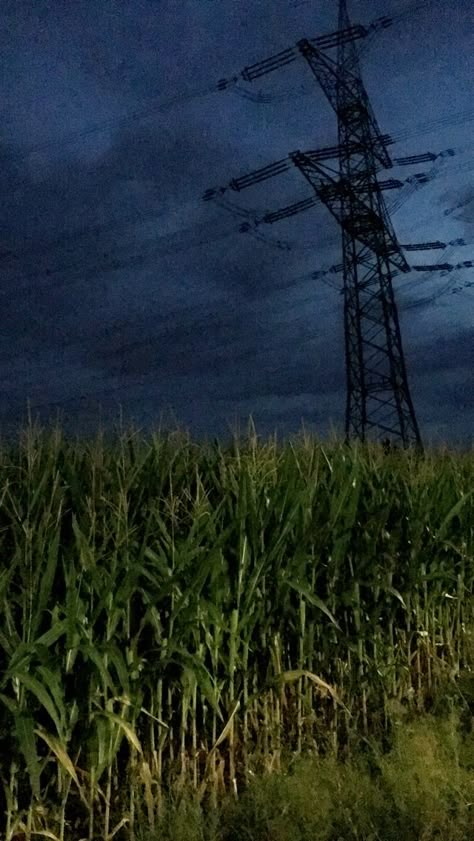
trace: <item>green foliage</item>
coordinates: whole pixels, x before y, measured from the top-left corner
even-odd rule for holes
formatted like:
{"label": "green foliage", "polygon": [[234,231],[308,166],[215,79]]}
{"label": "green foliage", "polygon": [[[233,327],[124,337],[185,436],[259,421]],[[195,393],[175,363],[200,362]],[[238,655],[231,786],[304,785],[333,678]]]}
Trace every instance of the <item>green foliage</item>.
{"label": "green foliage", "polygon": [[[380,445],[321,444],[305,436],[294,444],[258,443],[255,432],[224,450],[218,443],[197,445],[180,433],[140,440],[137,432],[128,432],[117,442],[66,442],[58,429],[48,438],[30,428],[15,448],[0,452],[0,773],[2,785],[0,831],[10,841],[16,830],[51,833],[62,840],[87,827],[88,837],[125,837],[144,821],[155,832],[169,796],[184,804],[184,792],[193,792],[197,808],[243,791],[255,775],[278,770],[286,756],[346,757],[362,740],[392,738],[396,720],[424,710],[460,708],[466,722],[474,711],[469,681],[473,662],[474,500],[474,454],[385,452]],[[183,831],[194,832],[190,816],[183,818]],[[335,794],[320,796],[323,812]],[[425,793],[428,812],[433,779]]]}
{"label": "green foliage", "polygon": [[279,773],[256,777],[238,801],[228,795],[215,813],[205,813],[190,793],[179,805],[169,801],[164,809],[156,838],[162,841],[294,841],[432,841],[470,841],[474,832],[474,766],[472,762],[474,736],[463,734],[458,716],[440,719],[423,714],[416,721],[396,727],[390,750],[383,751],[375,741],[371,741],[368,750],[358,752],[344,763],[334,757],[299,757]]}

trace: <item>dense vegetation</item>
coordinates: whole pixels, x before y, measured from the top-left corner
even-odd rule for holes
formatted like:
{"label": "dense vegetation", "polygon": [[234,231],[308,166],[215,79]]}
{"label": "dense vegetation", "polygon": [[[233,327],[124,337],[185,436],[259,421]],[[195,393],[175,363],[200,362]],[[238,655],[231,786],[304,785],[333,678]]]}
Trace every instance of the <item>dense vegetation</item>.
{"label": "dense vegetation", "polygon": [[[434,770],[423,790],[421,812],[414,808],[413,830],[402,820],[399,837],[421,839],[416,822],[433,796],[454,831],[453,802],[448,780],[457,779],[458,806],[464,811],[457,838],[474,825],[469,799],[469,738],[473,711],[474,453],[384,451],[380,445],[321,444],[306,436],[279,447],[276,439],[260,443],[254,431],[224,448],[217,442],[198,444],[181,432],[145,438],[130,430],[113,442],[66,442],[58,429],[47,435],[30,427],[16,445],[0,451],[0,834],[7,838],[103,839],[108,838],[225,838],[186,817],[186,834],[165,835],[168,805],[190,803],[204,816],[230,803],[222,822],[228,840],[307,838],[278,813],[283,791],[293,815],[314,772],[323,796],[304,809],[310,839],[390,839],[389,829],[357,828],[354,815],[341,825],[350,803],[336,786],[366,787],[370,815],[400,815],[400,744],[412,745],[418,731],[433,768],[451,768],[447,781]],[[438,759],[435,734],[417,716],[453,709],[454,699],[460,718],[456,734],[464,759],[449,736],[450,758]],[[249,817],[262,791],[267,792],[252,826],[234,811],[246,803]],[[315,764],[301,774],[286,773],[297,759]],[[409,805],[415,771],[407,766],[404,791]],[[414,720],[414,737],[401,736],[399,723]],[[390,798],[392,812],[382,805],[381,797]],[[385,789],[372,781],[373,773],[384,781]],[[334,799],[346,804],[334,813]],[[266,816],[271,803],[276,823]],[[322,821],[318,836],[313,823]]]}

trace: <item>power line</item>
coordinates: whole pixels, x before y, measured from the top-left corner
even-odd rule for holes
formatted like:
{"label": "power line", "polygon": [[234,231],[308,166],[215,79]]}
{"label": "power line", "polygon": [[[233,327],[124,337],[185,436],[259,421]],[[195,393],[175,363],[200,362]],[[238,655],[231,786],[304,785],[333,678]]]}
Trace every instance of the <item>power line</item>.
{"label": "power line", "polygon": [[[158,318],[155,322],[156,327],[162,324],[167,325],[175,318],[182,318],[188,316],[192,316],[195,320],[196,312],[196,305],[188,307],[180,307],[165,314],[162,319]],[[282,283],[273,284],[263,295],[258,296],[258,300],[278,295],[279,292],[286,292],[297,285],[298,279],[293,278]],[[62,350],[83,346],[83,340],[82,338],[60,343]],[[97,338],[104,338],[114,333],[114,326],[106,328],[103,332],[98,334]],[[141,321],[134,322],[127,318],[127,327],[140,327]],[[111,265],[110,270],[116,270],[118,265]],[[109,267],[105,265],[104,270],[107,270]],[[206,316],[212,315],[212,310]],[[82,274],[80,280],[84,280]]]}
{"label": "power line", "polygon": [[[443,126],[459,125],[474,120],[474,111],[466,112],[459,112],[453,115],[448,115],[428,123],[422,123],[410,131],[399,133],[393,138],[393,142],[402,142],[407,140],[433,131]],[[50,244],[42,245],[37,251],[30,248],[27,253],[41,253],[54,246],[58,242],[64,238],[70,239],[75,236],[81,237],[90,232],[94,233],[111,230],[122,225],[122,220],[118,220],[117,222],[107,223],[80,230],[70,234],[62,234]],[[157,218],[165,214],[161,211],[158,212],[152,211],[142,215],[142,219]],[[125,224],[131,221],[133,225],[140,221],[138,218],[125,217],[124,222]],[[3,249],[0,253],[0,259],[10,255]],[[457,147],[458,153],[464,151],[464,147]],[[175,212],[180,209],[179,204],[175,210],[167,212]],[[470,151],[471,147],[466,147]]]}
{"label": "power line", "polygon": [[117,117],[95,122],[83,129],[70,132],[57,139],[32,145],[26,149],[19,151],[8,150],[8,158],[13,161],[23,160],[34,154],[38,154],[53,148],[57,151],[86,138],[94,134],[129,125],[156,114],[165,113],[176,106],[196,99],[205,97],[212,93],[221,92],[231,85],[222,85],[225,80],[221,80],[216,83],[186,91],[164,100],[160,100],[149,106]]}
{"label": "power line", "polygon": [[[166,339],[170,317],[168,313],[162,320],[164,330],[146,339],[131,343],[124,343],[118,348],[121,352],[140,347],[151,342],[157,343],[161,339]],[[185,337],[191,335],[190,330],[200,332],[208,326],[210,316],[213,312],[209,311],[196,318],[188,325],[188,332],[182,330]],[[140,384],[144,380],[155,373],[156,368],[136,378],[136,382],[130,378],[128,383],[115,387],[111,387],[100,393],[110,393]],[[221,342],[217,341],[212,349],[212,352],[224,349],[231,351],[232,345],[228,342]],[[71,397],[60,401],[50,401],[34,406],[36,407],[54,405],[58,403],[64,403],[73,401],[78,398]],[[226,314],[218,320],[220,324],[232,324],[234,319],[232,314]],[[102,377],[95,377],[90,380],[97,383],[110,381],[114,374],[109,374]],[[296,302],[291,305],[284,307],[285,314],[300,307],[302,302]],[[262,344],[259,339],[259,347],[264,350],[274,346],[274,342],[267,344]],[[296,323],[304,321],[306,316],[302,314],[292,321]],[[50,365],[39,369],[39,372],[47,373],[51,370]],[[186,312],[190,312],[196,317],[195,308],[186,308]],[[253,311],[252,307],[247,307],[246,314],[250,317]],[[64,370],[71,366],[59,366]],[[205,353],[210,353],[207,345]],[[181,352],[186,356],[186,351]],[[59,370],[57,365],[54,370]],[[95,393],[89,396],[95,397]]]}
{"label": "power line", "polygon": [[[162,244],[141,253],[133,255],[121,260],[113,257],[107,262],[100,264],[80,264],[76,262],[40,273],[34,272],[11,279],[10,283],[14,282],[16,291],[22,289],[27,290],[31,289],[31,284],[20,285],[21,280],[38,280],[43,279],[48,282],[53,275],[60,275],[66,272],[70,273],[61,285],[69,285],[73,282],[84,282],[84,272],[92,272],[91,280],[103,273],[116,271],[123,268],[131,268],[145,265],[151,258],[159,256],[163,257],[173,253],[204,245],[208,245],[235,233],[235,228],[221,230],[221,231],[206,239],[200,237],[191,242],[188,241],[185,245],[179,242],[173,245],[170,241],[170,235],[164,235],[158,239]],[[210,229],[209,223],[202,226],[204,233]],[[197,235],[196,225],[188,231]],[[151,240],[149,244],[156,244],[157,240]],[[109,253],[105,253],[103,257],[109,257]],[[187,231],[178,231],[179,235]],[[74,280],[74,275],[78,275]]]}
{"label": "power line", "polygon": [[83,129],[71,132],[53,141],[49,141],[33,145],[26,149],[16,152],[8,149],[8,160],[23,160],[31,155],[40,153],[53,148],[57,150],[82,140],[94,134],[129,125],[156,114],[165,113],[178,105],[204,97],[219,90],[218,84],[213,84],[158,101],[148,107],[128,113],[118,117],[96,122]]}
{"label": "power line", "polygon": [[[127,268],[135,268],[146,265],[153,257],[161,257],[198,247],[211,244],[236,233],[238,229],[228,228],[220,231],[207,238],[200,235],[197,230],[197,225],[177,231],[175,236],[179,240],[173,244],[172,235],[164,235],[156,239],[149,240],[148,244],[152,247],[137,254],[119,259],[104,252],[104,258],[111,258],[104,262],[98,263],[71,263],[39,273],[37,270],[25,273],[10,279],[9,283],[15,283],[15,291],[29,291],[32,284],[27,282],[43,280],[48,285],[52,278],[68,273],[66,278],[59,284],[68,286],[76,282],[82,283],[87,279],[94,279],[103,274]],[[428,181],[421,180],[415,183],[413,190],[398,203],[394,202],[390,210],[395,213],[415,191]],[[205,223],[199,226],[204,234],[216,226]],[[179,241],[182,236],[195,234],[194,240],[183,243]],[[284,240],[277,240],[276,244],[288,251],[288,243]],[[297,246],[298,250],[309,249],[314,250],[314,245],[309,246]],[[247,219],[250,211],[242,211]],[[268,238],[260,237],[268,244]],[[8,290],[4,290],[4,295],[10,294]],[[88,277],[83,276],[87,271]]]}
{"label": "power line", "polygon": [[[166,313],[158,324],[168,325],[171,319],[188,315],[194,316],[193,320],[189,325],[189,329],[198,332],[208,324],[209,316],[213,314],[215,310],[209,309],[201,314],[201,318],[196,318],[196,307],[178,308],[171,312]],[[93,399],[97,396],[116,393],[141,385],[149,377],[154,376],[156,371],[152,370],[146,375],[140,375],[136,380],[128,378],[126,383],[89,394],[89,399]],[[450,279],[445,287],[432,296],[412,302],[401,302],[399,309],[403,311],[430,304],[447,292],[454,279]],[[45,408],[57,405],[63,405],[85,399],[85,395],[76,396],[55,401],[51,401],[34,404],[32,408]],[[166,330],[142,341],[134,342],[130,345],[123,345],[118,349],[123,352],[166,337]],[[290,305],[282,302],[285,313],[301,308],[303,304],[315,301],[315,291]],[[282,288],[272,288],[258,298],[259,304],[268,297],[274,297],[279,291],[288,292],[296,283],[299,279],[295,278]],[[83,340],[78,340],[61,345],[63,349],[84,345]],[[96,383],[109,382],[113,373],[102,377],[96,377],[91,380]],[[36,369],[36,373],[48,373],[51,369],[51,365]],[[70,365],[66,364],[62,366],[55,365],[55,371],[70,369]],[[307,311],[302,315],[295,319],[296,323],[307,319]],[[225,348],[229,351],[229,343],[217,344],[215,349]],[[451,249],[447,248],[443,253],[443,257],[458,244],[454,240]],[[232,318],[225,317],[220,319],[220,323],[232,322]],[[265,350],[274,345],[261,345],[260,350]],[[247,306],[247,315],[251,316],[253,308]],[[105,331],[104,337],[114,331],[110,329]],[[307,341],[303,340],[303,344],[315,340],[311,336]],[[329,284],[336,291],[341,291],[339,287]],[[473,282],[466,282],[465,287],[471,286]],[[298,278],[304,279],[310,275]],[[328,282],[321,277],[322,282]],[[216,304],[222,303],[217,300]]]}
{"label": "power line", "polygon": [[[262,103],[268,101],[271,95],[257,94],[238,88],[236,76],[233,80],[221,80],[216,84],[186,92],[156,103],[148,108],[134,111],[129,114],[95,123],[84,129],[72,132],[54,141],[45,142],[31,146],[26,150],[12,152],[9,148],[7,156],[9,160],[22,160],[36,153],[41,153],[53,147],[56,151],[96,133],[120,126],[122,127],[136,122],[157,113],[164,113],[178,104],[204,97],[210,94],[227,89],[233,90],[235,87],[243,95],[248,98],[252,98]],[[427,6],[424,2],[408,6],[406,11],[402,11],[396,15],[386,16],[393,23],[401,19],[407,14],[411,14],[411,9],[415,10]],[[367,44],[381,30],[375,26],[367,31]],[[420,132],[429,133],[435,125],[436,121],[421,125]],[[16,188],[26,184],[31,187],[30,180],[25,178],[23,182],[17,182]],[[474,119],[474,111],[471,116],[466,119]],[[407,134],[404,139],[415,135]],[[294,99],[294,93],[289,95]]]}
{"label": "power line", "polygon": [[[108,396],[139,387],[145,387],[148,380],[156,375],[156,368],[151,368],[148,372],[137,377],[135,379],[128,377],[126,382],[100,390],[81,394],[52,401],[43,401],[30,405],[33,410],[64,406],[86,400],[92,403],[99,397]],[[434,295],[419,302],[402,302],[399,306],[400,311],[410,310],[418,306],[425,306],[434,301]],[[314,332],[306,338],[299,336],[298,345],[302,347],[315,341]],[[92,383],[109,382],[114,375],[90,378]],[[128,396],[127,402],[132,403],[143,400],[143,395],[139,397]],[[276,345],[272,344],[263,344],[259,346],[259,351],[264,351]],[[10,416],[10,422],[24,410],[19,410]],[[221,343],[217,349],[225,348],[229,349],[228,343]],[[307,320],[306,314],[297,319],[296,323]],[[52,367],[46,367],[38,370],[46,373],[50,371]],[[70,370],[70,365],[65,365],[59,367]],[[298,302],[298,306],[305,303],[308,299]],[[466,286],[473,285],[469,281]],[[153,337],[152,341],[160,337]],[[54,366],[56,371],[58,366]],[[204,323],[203,319],[200,323]]]}
{"label": "power line", "polygon": [[[281,292],[286,293],[298,287],[298,282],[304,280],[319,280],[341,294],[343,289],[324,275],[334,275],[342,270],[342,266],[334,265],[325,269],[309,273],[298,277],[294,277],[283,284],[273,286],[257,297],[259,304],[268,297],[273,299],[273,310],[276,306],[275,301]],[[201,322],[195,318],[196,314],[196,306],[181,308],[169,312],[156,322],[156,326],[169,324],[174,318],[182,318],[189,315],[193,317],[190,327],[199,329],[199,325],[205,327],[205,322],[214,311],[209,309],[203,316]],[[437,290],[434,295],[408,303],[404,303],[399,307],[403,310],[422,306],[433,302],[446,293],[454,283],[458,275],[454,275],[442,289]],[[444,251],[440,259],[444,260],[458,245],[470,245],[463,240],[453,240]],[[298,307],[306,301],[314,301],[314,291],[304,299],[298,299],[292,306],[285,305],[286,312]],[[61,343],[62,350],[83,346],[83,339],[78,339]],[[125,345],[121,346],[122,352],[142,344],[146,344],[151,340],[147,339],[142,342],[134,342],[129,346]],[[100,334],[96,338],[106,337],[114,332],[113,326]],[[133,327],[133,322],[127,321],[127,327]],[[252,313],[252,308],[248,308],[248,315]],[[70,366],[59,366],[65,369]],[[158,340],[159,334],[153,338]],[[464,286],[469,287],[469,281]],[[54,370],[58,370],[57,364]],[[43,370],[50,370],[49,367]],[[400,288],[398,283],[396,288]]]}
{"label": "power line", "polygon": [[[154,219],[164,218],[165,213],[152,210],[144,213],[137,213],[112,222],[89,226],[69,234],[62,234],[53,240],[23,251],[20,256],[38,256],[56,248],[83,238],[142,223]],[[442,152],[439,156],[439,162],[427,173],[419,173],[410,179],[403,189],[403,193],[389,206],[391,212],[395,212],[418,190],[428,182],[439,176],[439,169],[447,160]],[[249,220],[255,219],[255,209],[243,208],[218,194],[216,201],[231,212],[235,216],[239,216]],[[36,280],[45,275],[49,277],[77,268],[83,270],[76,264],[70,264],[56,269],[48,269],[43,273],[31,272],[14,279],[15,282],[31,279]],[[253,231],[256,237],[273,246],[283,250],[290,250],[293,246],[303,250],[314,247],[291,243],[283,239],[275,240]],[[158,246],[149,256],[171,253],[197,246],[202,242],[187,244],[182,248],[179,244],[169,245],[170,235],[166,235],[160,238],[167,241],[169,247],[162,249]],[[202,225],[178,230],[173,236],[177,237],[192,235],[198,228],[206,230],[212,226],[208,223]],[[469,161],[449,169],[449,174],[469,170],[473,164]],[[0,260],[11,259],[19,259],[15,253],[4,249],[0,256]],[[234,229],[218,233],[215,239],[232,234]],[[114,262],[121,265],[120,260],[113,260],[109,267],[113,269]],[[465,151],[463,146],[449,152]],[[134,265],[133,261],[142,259],[136,255],[130,265]],[[204,240],[202,244],[208,244],[212,240]]]}

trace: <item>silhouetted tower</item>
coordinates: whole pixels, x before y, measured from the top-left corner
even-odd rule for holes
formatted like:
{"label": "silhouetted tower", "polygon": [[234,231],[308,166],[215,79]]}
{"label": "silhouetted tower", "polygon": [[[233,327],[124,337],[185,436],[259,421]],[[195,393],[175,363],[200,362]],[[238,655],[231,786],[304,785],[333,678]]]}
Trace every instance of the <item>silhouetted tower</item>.
{"label": "silhouetted tower", "polygon": [[[300,41],[298,46],[337,115],[339,146],[339,178],[335,179],[328,166],[311,159],[311,154],[294,153],[291,157],[341,226],[344,286],[344,314],[347,390],[345,427],[346,439],[356,437],[364,441],[372,429],[378,438],[401,439],[404,446],[423,447],[409,390],[397,311],[392,286],[392,270],[410,271],[392,227],[377,178],[377,170],[393,166],[387,150],[387,139],[380,132],[361,77],[356,41],[340,38],[337,63],[307,40]],[[339,0],[339,32],[351,30],[345,0]]]}
{"label": "silhouetted tower", "polygon": [[[317,150],[291,153],[289,157],[232,180],[227,187],[207,190],[203,198],[207,201],[230,190],[240,191],[287,171],[294,164],[314,189],[312,196],[254,220],[254,225],[273,223],[305,211],[319,202],[324,203],[342,228],[344,313],[347,390],[345,428],[346,442],[355,437],[363,441],[371,438],[423,449],[408,385],[397,310],[392,287],[392,276],[411,271],[394,232],[381,190],[397,188],[403,184],[394,178],[378,181],[377,171],[393,167],[387,148],[393,141],[389,135],[382,134],[372,110],[361,76],[356,42],[371,32],[392,25],[393,18],[381,17],[368,28],[350,24],[345,0],[339,0],[339,31],[328,35],[299,41],[295,48],[289,48],[269,58],[245,68],[240,74],[244,81],[249,82],[288,65],[301,56],[305,59],[338,117],[338,145]],[[396,160],[403,165],[433,158],[430,154]],[[238,81],[238,77],[221,80],[218,87],[223,90]],[[403,247],[414,250],[435,247],[436,242]],[[338,50],[336,60],[327,52],[334,48]],[[328,163],[335,159],[340,163],[336,170]],[[252,226],[246,222],[240,230],[249,230]]]}

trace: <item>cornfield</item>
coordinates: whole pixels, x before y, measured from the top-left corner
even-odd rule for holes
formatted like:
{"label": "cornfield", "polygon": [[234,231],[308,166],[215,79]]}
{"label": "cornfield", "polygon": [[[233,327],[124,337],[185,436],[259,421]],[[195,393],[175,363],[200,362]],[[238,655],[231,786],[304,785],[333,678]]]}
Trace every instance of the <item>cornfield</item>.
{"label": "cornfield", "polygon": [[65,442],[59,427],[48,436],[30,427],[15,445],[0,452],[0,712],[1,836],[8,840],[41,837],[59,839],[134,838],[138,824],[153,834],[165,795],[192,789],[203,803],[215,804],[223,791],[238,794],[256,772],[278,770],[284,755],[305,753],[345,755],[357,737],[388,733],[401,709],[429,709],[439,688],[472,666],[474,555],[474,453],[396,451],[386,454],[380,446],[314,442],[306,433],[292,443],[260,442],[252,426],[248,438],[223,448],[218,441],[195,444],[185,433],[153,434],[148,440],[129,430],[111,445],[99,434],[95,442]]}

